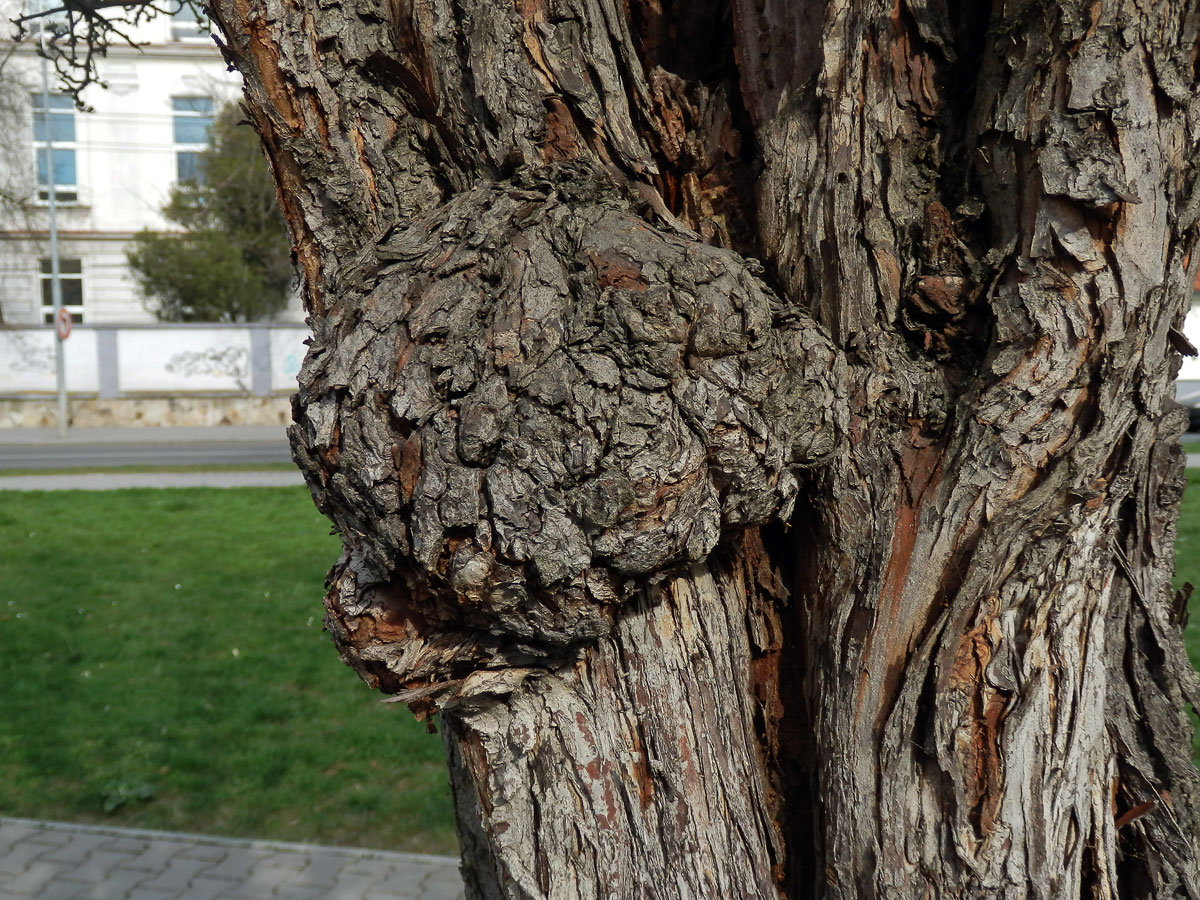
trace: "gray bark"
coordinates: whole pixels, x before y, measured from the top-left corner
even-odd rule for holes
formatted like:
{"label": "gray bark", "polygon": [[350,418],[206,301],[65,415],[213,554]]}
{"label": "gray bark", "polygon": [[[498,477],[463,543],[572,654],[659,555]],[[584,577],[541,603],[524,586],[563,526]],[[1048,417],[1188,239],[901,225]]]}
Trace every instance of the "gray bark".
{"label": "gray bark", "polygon": [[1199,11],[1195,3],[1010,3],[952,11],[937,3],[829,0],[825,4],[391,0],[380,8],[289,0],[217,0],[214,11],[278,179],[314,330],[291,430],[296,459],[345,548],[330,575],[326,622],[346,662],[422,716],[439,713],[449,753],[469,892],[474,897],[1196,897],[1199,810],[1186,707],[1198,697],[1170,587],[1186,418],[1169,396],[1196,253]]}
{"label": "gray bark", "polygon": [[634,598],[614,629],[572,665],[531,681],[498,703],[491,696],[460,702],[446,720],[446,741],[451,757],[469,893],[481,898],[526,897],[774,896],[774,869],[784,854],[753,736],[755,700],[746,687],[755,652],[749,596],[755,593],[753,574],[721,559],[696,567]]}

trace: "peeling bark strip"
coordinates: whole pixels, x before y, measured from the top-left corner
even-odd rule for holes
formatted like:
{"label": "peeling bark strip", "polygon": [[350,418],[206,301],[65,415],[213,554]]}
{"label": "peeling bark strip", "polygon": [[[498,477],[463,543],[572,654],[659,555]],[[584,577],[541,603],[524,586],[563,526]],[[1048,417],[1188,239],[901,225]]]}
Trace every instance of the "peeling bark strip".
{"label": "peeling bark strip", "polygon": [[290,435],[316,501],[342,534],[344,553],[330,574],[327,623],[347,663],[419,712],[442,712],[472,897],[1200,898],[1200,805],[1186,706],[1200,702],[1169,584],[1183,463],[1177,440],[1187,419],[1170,399],[1178,337],[1197,254],[1200,7],[1195,0],[943,4],[912,0],[694,3],[687,0],[392,0],[376,6],[302,0],[217,0],[214,10],[275,171],[294,236],[314,332]]}

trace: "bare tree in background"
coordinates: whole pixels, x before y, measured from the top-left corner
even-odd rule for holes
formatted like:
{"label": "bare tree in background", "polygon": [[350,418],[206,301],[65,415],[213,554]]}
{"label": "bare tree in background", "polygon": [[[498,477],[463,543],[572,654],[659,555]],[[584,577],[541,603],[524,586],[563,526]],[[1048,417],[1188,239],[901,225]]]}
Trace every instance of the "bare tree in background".
{"label": "bare tree in background", "polygon": [[1189,286],[1196,267],[1199,7],[1195,0],[959,4],[903,0],[675,2],[662,0],[385,1],[213,0],[212,12],[275,171],[314,330],[290,435],[317,504],[339,527],[345,552],[330,574],[327,624],[348,664],[423,715],[440,712],[450,761],[470,897],[1196,898],[1198,806],[1187,709],[1198,689],[1180,637],[1186,602],[1170,590],[1186,416],[1170,398]]}
{"label": "bare tree in background", "polygon": [[[0,224],[3,229],[29,234],[33,225],[32,218],[36,196],[34,161],[28,141],[29,131],[29,105],[30,85],[14,58],[18,45],[12,44],[0,49]],[[0,244],[0,267],[3,267],[3,258],[17,241],[10,239]],[[4,305],[0,303],[0,327],[4,324]],[[0,272],[0,297],[4,290],[4,275]]]}
{"label": "bare tree in background", "polygon": [[30,206],[35,192],[32,154],[27,139],[29,128],[29,98],[30,86],[15,64],[13,59],[16,49],[15,43],[0,51],[0,175],[0,213],[6,221],[11,221]]}

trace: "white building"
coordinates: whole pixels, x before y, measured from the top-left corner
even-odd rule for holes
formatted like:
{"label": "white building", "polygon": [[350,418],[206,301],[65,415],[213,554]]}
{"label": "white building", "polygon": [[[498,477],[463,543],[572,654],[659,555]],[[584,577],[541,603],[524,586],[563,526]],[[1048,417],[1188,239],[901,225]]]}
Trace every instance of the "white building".
{"label": "white building", "polygon": [[[163,229],[171,227],[159,213],[172,184],[194,171],[196,153],[204,148],[213,112],[240,95],[240,76],[228,71],[207,29],[186,12],[174,17],[161,16],[139,25],[131,36],[144,45],[137,49],[114,42],[99,63],[99,75],[108,87],[88,86],[81,99],[95,111],[83,113],[51,83],[49,131],[54,160],[63,297],[76,322],[91,325],[154,322],[128,269],[125,253],[129,238],[142,228]],[[7,63],[21,76],[26,111],[15,135],[1,136],[15,152],[0,153],[0,165],[23,165],[24,173],[6,173],[9,181],[23,177],[31,189],[36,172],[38,188],[32,209],[0,224],[0,311],[7,326],[50,322],[47,196],[46,129],[42,113],[41,62],[28,39]],[[297,301],[280,318],[302,321]]]}

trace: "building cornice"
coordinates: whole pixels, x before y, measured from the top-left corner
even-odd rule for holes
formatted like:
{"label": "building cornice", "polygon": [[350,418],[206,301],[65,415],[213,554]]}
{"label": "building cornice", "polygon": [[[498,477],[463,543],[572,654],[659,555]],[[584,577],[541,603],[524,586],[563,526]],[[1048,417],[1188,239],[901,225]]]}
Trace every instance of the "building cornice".
{"label": "building cornice", "polygon": [[[68,241],[131,241],[138,232],[133,231],[70,230],[58,229],[59,240]],[[0,232],[0,241],[35,240],[48,240],[48,234],[47,230],[5,230]]]}
{"label": "building cornice", "polygon": [[[112,61],[123,61],[152,58],[179,60],[193,59],[198,62],[210,63],[223,61],[218,46],[213,42],[192,42],[181,41],[164,43],[158,42],[130,46],[122,44],[115,44],[108,47],[106,59]],[[15,42],[8,40],[0,40],[0,53],[11,50],[16,57],[38,58],[35,49],[27,42]]]}

